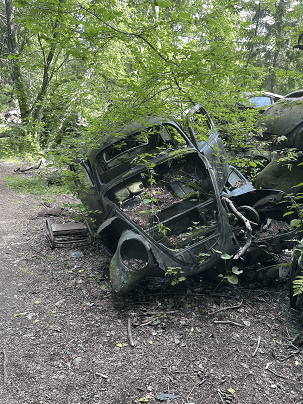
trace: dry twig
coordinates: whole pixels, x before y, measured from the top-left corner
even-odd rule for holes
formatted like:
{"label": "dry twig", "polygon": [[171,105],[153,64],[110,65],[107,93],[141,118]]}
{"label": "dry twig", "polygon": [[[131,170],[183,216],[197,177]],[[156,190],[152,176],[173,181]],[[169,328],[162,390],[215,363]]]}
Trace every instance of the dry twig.
{"label": "dry twig", "polygon": [[283,378],[286,379],[288,378],[282,375],[278,374],[269,368],[269,367],[272,363],[273,362],[269,362],[268,364],[267,362],[266,369],[267,370],[273,374],[277,377]]}
{"label": "dry twig", "polygon": [[216,320],[212,321],[216,324],[230,324],[238,326],[245,327],[245,325],[243,324],[238,323],[228,320],[222,321]]}
{"label": "dry twig", "polygon": [[104,379],[108,379],[108,376],[97,372],[95,372],[95,375]]}
{"label": "dry twig", "polygon": [[259,335],[257,345],[255,350],[252,355],[253,358],[256,354],[258,350],[260,343],[261,338]]}
{"label": "dry twig", "polygon": [[157,315],[168,314],[172,314],[178,312],[175,310],[173,311],[162,311],[156,312],[156,311],[145,313],[140,313],[140,316],[144,316]]}
{"label": "dry twig", "polygon": [[243,301],[243,299],[238,305],[230,306],[219,309],[211,313],[208,314],[211,315],[212,315],[219,312],[231,309],[235,309],[240,307],[242,305]]}
{"label": "dry twig", "polygon": [[26,172],[26,171],[39,169],[42,163],[42,160],[40,160],[39,164],[36,166],[32,166],[28,168],[22,169],[19,167],[14,170],[14,171],[19,173]]}
{"label": "dry twig", "polygon": [[294,345],[294,344],[297,339],[299,336],[299,334],[296,334],[294,338],[288,343],[289,347],[291,346],[295,348],[295,349],[299,348]]}
{"label": "dry twig", "polygon": [[239,212],[231,201],[227,198],[223,196],[222,199],[223,200],[228,204],[230,208],[236,216],[237,216],[243,221],[248,233],[247,235],[247,239],[245,245],[241,248],[239,250],[235,256],[234,257],[235,260],[238,259],[244,254],[251,244],[252,240],[252,230],[250,222],[247,218]]}
{"label": "dry twig", "polygon": [[4,379],[3,383],[6,384],[7,375],[6,368],[6,353],[4,349],[2,350],[3,354],[3,381]]}
{"label": "dry twig", "polygon": [[223,404],[225,404],[223,398],[222,399],[222,395],[219,389],[218,392],[218,393],[221,400]]}
{"label": "dry twig", "polygon": [[152,318],[148,321],[139,325],[140,326],[144,326],[152,323],[156,318],[154,317]]}
{"label": "dry twig", "polygon": [[189,400],[190,396],[195,388],[199,386],[205,382],[206,380],[207,379],[203,379],[203,380],[194,385],[187,397],[187,403],[189,404]]}
{"label": "dry twig", "polygon": [[300,350],[297,351],[292,353],[287,356],[283,357],[284,358],[279,359],[279,363],[280,362],[284,361],[290,358],[299,353],[300,353]]}
{"label": "dry twig", "polygon": [[134,343],[132,335],[131,326],[131,320],[132,319],[128,318],[128,335],[129,341],[131,346],[134,347]]}

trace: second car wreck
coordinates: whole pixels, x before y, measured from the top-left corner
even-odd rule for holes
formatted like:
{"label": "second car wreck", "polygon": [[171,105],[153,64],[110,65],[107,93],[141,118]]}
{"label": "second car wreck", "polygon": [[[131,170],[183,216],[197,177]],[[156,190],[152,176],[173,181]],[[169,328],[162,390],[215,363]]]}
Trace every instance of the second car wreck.
{"label": "second car wreck", "polygon": [[292,248],[295,231],[291,231],[285,220],[291,221],[292,215],[283,216],[287,209],[287,203],[282,203],[285,194],[277,190],[256,190],[237,169],[229,165],[222,141],[210,117],[202,106],[198,105],[189,112],[187,124],[182,126],[173,120],[159,117],[146,119],[132,124],[105,140],[80,162],[84,172],[83,181],[86,185],[80,192],[80,197],[93,212],[99,226],[97,234],[114,255],[110,265],[110,277],[114,291],[125,293],[131,290],[140,279],[146,276],[171,276],[179,280],[200,273],[217,274],[225,256],[233,257],[232,264],[242,268],[262,263],[270,264],[276,254],[287,248]]}

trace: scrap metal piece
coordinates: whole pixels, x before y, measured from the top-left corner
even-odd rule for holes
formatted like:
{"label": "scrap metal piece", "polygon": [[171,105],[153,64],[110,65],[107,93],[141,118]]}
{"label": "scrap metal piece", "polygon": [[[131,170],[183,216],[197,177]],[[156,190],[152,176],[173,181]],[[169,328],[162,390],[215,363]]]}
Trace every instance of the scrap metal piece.
{"label": "scrap metal piece", "polygon": [[88,243],[88,236],[93,234],[89,225],[86,220],[85,223],[80,222],[72,223],[56,224],[52,224],[46,219],[46,236],[52,248],[63,246],[67,244],[77,244],[79,245]]}
{"label": "scrap metal piece", "polygon": [[135,283],[137,282],[149,272],[155,265],[153,257],[151,253],[149,243],[141,236],[130,230],[126,230],[122,234],[115,254],[111,261],[110,268],[110,277],[112,286],[115,291],[125,293],[132,289]]}

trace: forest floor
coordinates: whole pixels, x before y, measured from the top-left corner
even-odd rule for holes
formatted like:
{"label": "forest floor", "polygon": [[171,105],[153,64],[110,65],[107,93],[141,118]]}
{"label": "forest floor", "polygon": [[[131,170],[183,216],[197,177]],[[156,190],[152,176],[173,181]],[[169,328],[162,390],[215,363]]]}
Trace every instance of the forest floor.
{"label": "forest floor", "polygon": [[[154,278],[141,281],[133,292],[123,297],[112,293],[108,276],[109,254],[100,243],[80,247],[50,248],[45,236],[45,214],[58,206],[76,201],[71,195],[62,195],[51,200],[42,196],[21,195],[6,187],[5,176],[17,175],[12,164],[0,162],[0,372],[0,402],[4,404],[38,403],[67,404],[89,403],[118,404],[171,402],[176,404],[269,403],[303,403],[303,354],[300,346],[302,329],[300,313],[289,308],[288,288],[286,283],[275,283],[263,286],[245,285],[234,287],[223,283],[218,287],[196,279],[189,279],[174,287],[166,280]],[[59,216],[48,217],[52,224],[71,220],[71,214],[63,209]],[[130,325],[134,346],[130,345],[128,325]]]}

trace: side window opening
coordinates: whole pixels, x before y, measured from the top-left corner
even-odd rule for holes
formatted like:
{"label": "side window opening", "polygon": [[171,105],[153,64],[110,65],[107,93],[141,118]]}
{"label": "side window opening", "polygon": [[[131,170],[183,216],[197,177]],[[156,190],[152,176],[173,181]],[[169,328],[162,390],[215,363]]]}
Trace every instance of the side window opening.
{"label": "side window opening", "polygon": [[196,136],[199,141],[206,141],[208,140],[209,132],[211,129],[211,127],[207,117],[203,114],[199,113],[197,113],[191,118],[193,129],[194,127],[194,132]]}

